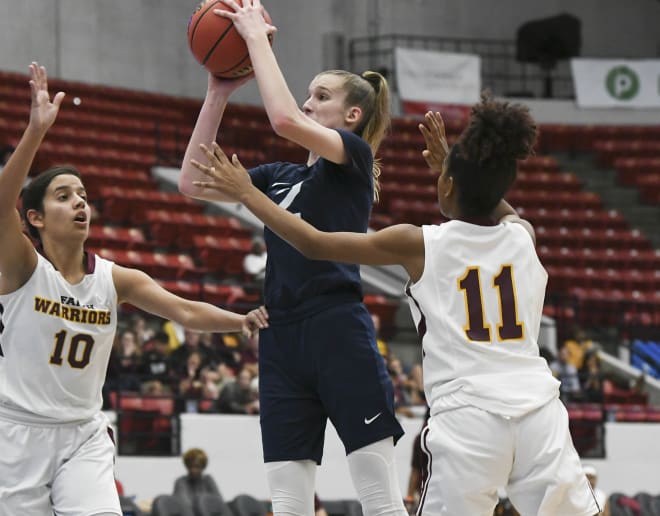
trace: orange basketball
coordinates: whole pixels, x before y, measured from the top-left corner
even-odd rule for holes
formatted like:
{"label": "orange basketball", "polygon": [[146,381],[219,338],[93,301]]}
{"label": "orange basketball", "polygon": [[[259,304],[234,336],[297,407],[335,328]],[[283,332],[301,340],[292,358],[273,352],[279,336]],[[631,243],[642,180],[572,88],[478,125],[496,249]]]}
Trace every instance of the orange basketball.
{"label": "orange basketball", "polygon": [[[229,19],[214,14],[214,9],[231,10],[228,6],[218,0],[205,0],[195,11],[189,20],[187,33],[189,46],[196,60],[215,76],[228,79],[241,77],[252,72],[252,67],[247,47],[244,40]],[[268,23],[272,22],[267,13],[264,18]],[[243,0],[237,0],[240,5]],[[273,37],[269,37],[271,44]]]}

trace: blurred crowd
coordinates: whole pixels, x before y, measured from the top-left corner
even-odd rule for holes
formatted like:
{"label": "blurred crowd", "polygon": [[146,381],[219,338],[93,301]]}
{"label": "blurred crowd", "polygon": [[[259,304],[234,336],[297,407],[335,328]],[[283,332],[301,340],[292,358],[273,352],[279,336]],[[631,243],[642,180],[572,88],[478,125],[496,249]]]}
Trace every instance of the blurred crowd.
{"label": "blurred crowd", "polygon": [[[255,414],[259,413],[258,388],[259,335],[248,338],[241,334],[219,334],[193,332],[170,321],[163,322],[136,312],[129,315],[121,324],[112,351],[104,389],[106,408],[112,408],[111,392],[136,393],[146,396],[175,397],[180,411],[240,414]],[[423,414],[425,401],[423,388],[421,363],[406,364],[390,350],[386,342],[378,338],[378,348],[384,358],[395,388],[395,405],[398,413],[411,417],[416,415],[415,406],[420,406]],[[381,325],[377,315],[372,315],[377,334]]]}

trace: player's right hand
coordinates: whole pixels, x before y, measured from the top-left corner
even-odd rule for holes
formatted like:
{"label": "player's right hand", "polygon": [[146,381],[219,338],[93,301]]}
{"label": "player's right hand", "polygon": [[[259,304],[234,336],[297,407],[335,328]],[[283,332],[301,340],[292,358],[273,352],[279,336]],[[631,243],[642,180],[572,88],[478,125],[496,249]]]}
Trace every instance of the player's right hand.
{"label": "player's right hand", "polygon": [[444,162],[449,152],[448,144],[446,139],[444,122],[440,113],[430,111],[425,114],[425,124],[419,124],[420,131],[424,137],[426,145],[426,149],[422,150],[422,154],[429,167],[435,172],[441,173]]}
{"label": "player's right hand", "polygon": [[37,62],[30,63],[30,74],[31,78],[29,82],[31,90],[31,106],[29,126],[34,129],[44,132],[48,130],[55,120],[64,97],[66,93],[59,91],[51,101],[48,89],[47,75],[45,67],[39,66]]}

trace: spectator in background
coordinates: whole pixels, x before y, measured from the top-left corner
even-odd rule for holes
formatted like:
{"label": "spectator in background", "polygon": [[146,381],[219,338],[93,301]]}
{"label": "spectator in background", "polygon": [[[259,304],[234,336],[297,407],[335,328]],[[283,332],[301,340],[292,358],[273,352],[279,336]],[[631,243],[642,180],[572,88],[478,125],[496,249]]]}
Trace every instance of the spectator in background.
{"label": "spectator in background", "polygon": [[610,513],[609,508],[608,499],[608,495],[601,489],[597,487],[597,472],[594,466],[590,465],[583,465],[583,469],[591,486],[595,498],[604,516],[609,516]]}
{"label": "spectator in background", "polygon": [[152,339],[155,333],[151,328],[147,326],[147,323],[143,315],[135,313],[130,316],[129,323],[129,328],[135,335],[138,345],[142,348],[146,342]]}
{"label": "spectator in background", "polygon": [[409,380],[403,369],[400,359],[393,354],[389,354],[389,359],[387,362],[387,369],[391,379],[394,391],[394,404],[396,413],[408,417],[413,417],[414,415],[409,407],[410,402],[409,389]]}
{"label": "spectator in background", "polygon": [[580,370],[583,366],[586,353],[590,350],[594,348],[595,344],[587,335],[586,331],[577,325],[573,331],[573,337],[565,341],[563,346],[567,351],[567,361],[574,366],[576,370]]}
{"label": "spectator in background", "polygon": [[[221,362],[216,366],[203,368],[201,373],[202,391],[202,398],[205,400],[217,400],[219,394],[227,383],[235,380],[235,372],[225,364]],[[205,405],[204,411],[208,411],[212,405],[206,404]]]}
{"label": "spectator in background", "polygon": [[141,368],[141,373],[145,381],[158,381],[163,387],[165,392],[171,392],[171,388],[176,377],[176,374],[169,359],[169,337],[165,332],[160,331],[148,342],[144,346],[149,349],[143,354]]}
{"label": "spectator in background", "polygon": [[184,327],[178,323],[168,320],[163,323],[162,330],[168,335],[169,339],[169,347],[170,353],[178,348],[185,338],[184,331]]}
{"label": "spectator in background", "polygon": [[389,348],[386,342],[381,336],[381,323],[380,318],[377,314],[371,313],[371,317],[373,322],[376,338],[376,343],[379,351],[386,361],[389,355]]}
{"label": "spectator in background", "polygon": [[141,351],[138,346],[133,332],[126,329],[119,333],[115,338],[109,363],[107,375],[108,386],[110,390],[136,391],[140,391],[140,375]]}
{"label": "spectator in background", "polygon": [[603,387],[604,374],[601,368],[599,352],[595,349],[591,349],[586,353],[583,366],[578,373],[580,380],[583,397],[584,401],[595,403],[602,403],[604,398]]}
{"label": "spectator in background", "polygon": [[219,395],[216,406],[218,412],[232,414],[255,414],[259,413],[259,403],[258,396],[252,387],[251,383],[253,378],[249,370],[244,368],[238,374],[235,380],[227,383],[223,388]]}
{"label": "spectator in background", "polygon": [[181,396],[186,399],[201,399],[203,395],[202,362],[201,353],[197,350],[193,350],[188,356],[185,363],[185,368],[179,374],[179,392]]}
{"label": "spectator in background", "polygon": [[197,448],[191,448],[184,453],[183,458],[183,462],[188,473],[176,479],[173,491],[173,495],[183,500],[192,507],[196,498],[203,494],[211,494],[222,497],[215,481],[210,475],[203,473],[207,466],[208,462],[207,454],[201,449]]}
{"label": "spectator in background", "polygon": [[267,260],[267,252],[265,242],[261,236],[255,236],[252,241],[252,246],[250,252],[245,255],[243,262],[243,268],[247,278],[253,282],[261,285],[265,277],[266,264]]}
{"label": "spectator in background", "polygon": [[574,365],[568,362],[568,351],[565,346],[559,350],[556,360],[550,364],[550,368],[554,376],[561,382],[560,387],[560,397],[564,403],[570,402],[579,399],[581,394],[580,383],[577,370]]}
{"label": "spectator in background", "polygon": [[267,259],[267,253],[265,241],[261,236],[255,236],[252,241],[252,246],[250,252],[244,256],[243,262],[244,282],[244,287],[246,291],[258,295],[261,303],[263,300],[265,275]]}
{"label": "spectator in background", "polygon": [[188,358],[195,352],[199,354],[200,361],[200,367],[209,365],[213,360],[213,350],[206,346],[202,342],[202,333],[184,329],[184,340],[178,348],[171,352],[170,357],[171,362],[174,368],[180,377],[186,377],[189,372]]}
{"label": "spectator in background", "polygon": [[257,376],[259,368],[258,364],[259,354],[259,332],[255,332],[249,337],[241,336],[243,341],[241,353],[240,364],[241,367],[249,370],[252,376]]}
{"label": "spectator in background", "polygon": [[218,365],[223,364],[233,371],[232,376],[234,376],[240,368],[241,358],[241,348],[242,336],[239,334],[230,334],[214,334],[211,346],[213,354]]}

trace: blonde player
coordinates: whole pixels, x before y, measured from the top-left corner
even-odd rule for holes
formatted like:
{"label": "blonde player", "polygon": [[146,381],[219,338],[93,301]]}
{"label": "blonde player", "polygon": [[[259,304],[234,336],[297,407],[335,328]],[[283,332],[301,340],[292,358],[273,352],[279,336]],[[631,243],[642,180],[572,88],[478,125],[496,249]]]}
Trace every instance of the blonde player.
{"label": "blonde player", "polygon": [[439,226],[396,225],[371,234],[324,233],[275,205],[253,186],[235,155],[230,163],[217,147],[207,153],[209,164],[197,167],[211,177],[198,186],[213,188],[243,203],[268,226],[310,258],[376,265],[401,264],[411,277],[407,288],[412,314],[422,340],[425,392],[432,413],[421,442],[429,456],[429,475],[423,488],[418,515],[429,516],[452,515],[491,516],[498,500],[497,489],[503,486],[522,516],[592,516],[599,511],[570,438],[567,411],[558,398],[558,383],[539,354],[537,342],[547,276],[536,254],[533,228],[502,199],[516,178],[516,162],[530,154],[536,137],[536,126],[525,107],[491,100],[486,94],[473,109],[470,124],[449,153],[440,114],[426,113],[426,125],[419,125],[428,146],[422,153],[433,170],[441,172],[437,188],[441,212],[451,220]]}
{"label": "blonde player", "polygon": [[65,167],[53,168],[36,177],[22,194],[22,208],[28,230],[39,242],[37,250],[23,233],[20,219],[15,208],[18,197],[40,143],[55,120],[64,96],[61,91],[50,101],[45,69],[33,62],[30,67],[32,103],[29,123],[16,149],[0,176],[0,515],[44,516],[54,513],[61,516],[122,515],[113,474],[114,447],[108,428],[108,421],[100,411],[102,403],[101,391],[117,323],[117,304],[126,302],[192,329],[203,331],[252,331],[266,326],[266,313],[259,309],[245,316],[225,311],[204,303],[188,301],[166,291],[144,273],[117,265],[85,251],[83,246],[89,231],[90,211],[84,187],[76,170]]}

